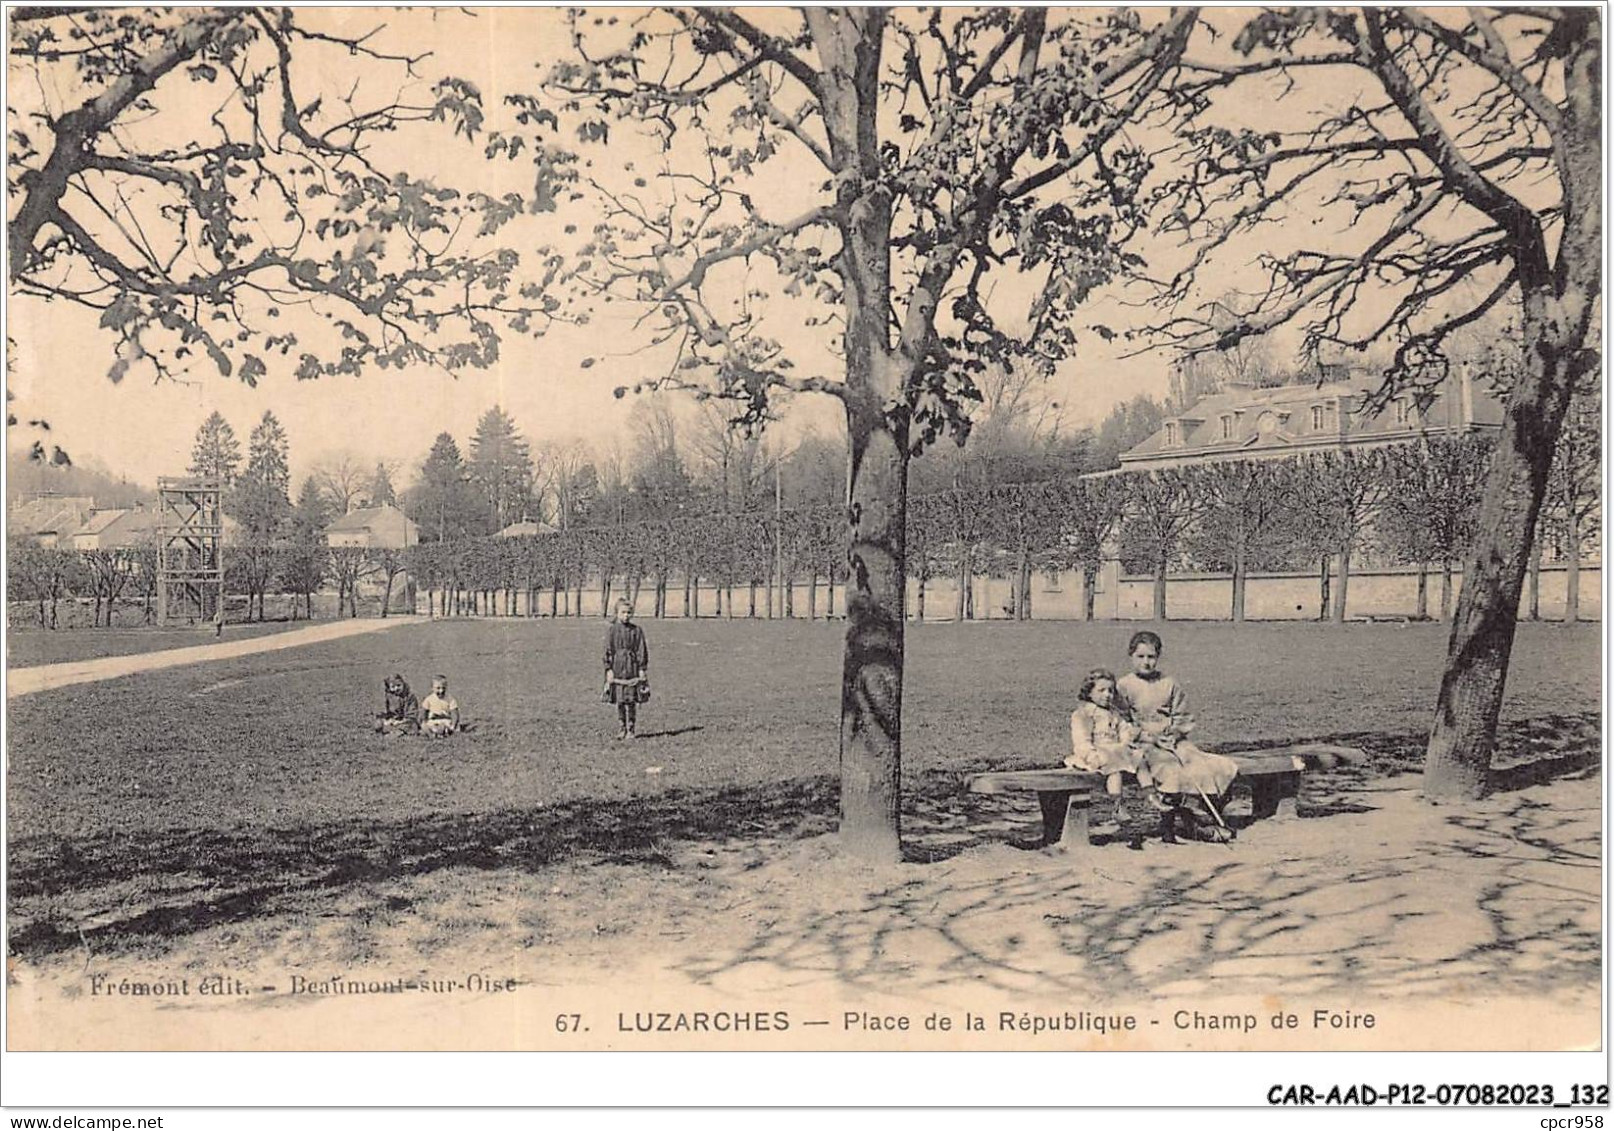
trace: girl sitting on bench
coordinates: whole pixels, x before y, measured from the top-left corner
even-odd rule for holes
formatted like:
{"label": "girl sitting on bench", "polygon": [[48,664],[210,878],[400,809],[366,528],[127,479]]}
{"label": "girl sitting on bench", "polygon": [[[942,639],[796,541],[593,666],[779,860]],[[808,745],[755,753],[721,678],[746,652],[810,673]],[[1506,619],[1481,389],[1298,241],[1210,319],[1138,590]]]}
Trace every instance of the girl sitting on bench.
{"label": "girl sitting on bench", "polygon": [[1154,782],[1141,751],[1134,746],[1141,732],[1115,708],[1116,677],[1105,669],[1094,669],[1082,682],[1079,693],[1080,702],[1071,717],[1072,753],[1063,762],[1068,767],[1106,775],[1106,793],[1114,799],[1113,816],[1098,823],[1092,831],[1105,835],[1117,832],[1128,817],[1121,797],[1123,773],[1133,773],[1142,787],[1149,791]]}
{"label": "girl sitting on bench", "polygon": [[[1233,838],[1210,799],[1226,793],[1239,769],[1232,759],[1199,749],[1185,738],[1195,725],[1180,684],[1157,669],[1163,647],[1160,636],[1150,631],[1139,631],[1130,639],[1129,654],[1132,670],[1116,683],[1118,706],[1140,730],[1147,764],[1162,794],[1168,795],[1163,827],[1164,840],[1174,842],[1179,821],[1205,840],[1224,841]],[[1189,806],[1195,799],[1202,803],[1215,824],[1206,825],[1197,821]]]}

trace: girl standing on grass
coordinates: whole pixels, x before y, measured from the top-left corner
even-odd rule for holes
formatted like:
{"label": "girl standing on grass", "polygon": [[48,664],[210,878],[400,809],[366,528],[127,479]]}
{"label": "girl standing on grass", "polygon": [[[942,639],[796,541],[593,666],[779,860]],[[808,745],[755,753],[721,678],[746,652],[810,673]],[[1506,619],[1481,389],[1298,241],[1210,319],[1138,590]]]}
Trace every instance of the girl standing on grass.
{"label": "girl standing on grass", "polygon": [[1121,796],[1123,773],[1132,773],[1147,791],[1154,783],[1141,751],[1135,747],[1141,731],[1115,708],[1116,677],[1105,669],[1094,669],[1082,682],[1079,693],[1080,702],[1071,717],[1072,754],[1063,761],[1067,767],[1106,775],[1106,793],[1114,799],[1113,819],[1101,821],[1094,831],[1102,834],[1117,831],[1128,817]]}
{"label": "girl standing on grass", "polygon": [[617,740],[635,738],[637,703],[648,699],[648,648],[644,630],[632,622],[633,610],[630,602],[624,599],[616,603],[616,619],[609,628],[604,651],[605,683],[602,698],[617,705],[620,725]]}
{"label": "girl standing on grass", "polygon": [[[1179,819],[1193,821],[1188,807],[1192,799],[1214,798],[1227,791],[1238,771],[1234,760],[1199,749],[1185,738],[1195,725],[1180,684],[1157,668],[1163,648],[1160,636],[1150,631],[1135,632],[1128,646],[1132,671],[1117,681],[1118,708],[1140,729],[1147,764],[1161,792],[1171,804],[1164,817],[1165,839],[1172,842]],[[1218,823],[1209,834],[1215,839],[1226,839],[1227,830]]]}

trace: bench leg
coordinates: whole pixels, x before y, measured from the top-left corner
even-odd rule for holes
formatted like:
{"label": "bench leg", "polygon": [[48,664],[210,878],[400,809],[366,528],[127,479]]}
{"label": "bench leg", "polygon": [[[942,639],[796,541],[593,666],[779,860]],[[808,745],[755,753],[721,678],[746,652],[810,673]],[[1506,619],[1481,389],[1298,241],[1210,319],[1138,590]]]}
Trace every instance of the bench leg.
{"label": "bench leg", "polygon": [[1276,785],[1270,778],[1262,777],[1250,782],[1252,809],[1250,818],[1251,822],[1274,817],[1278,801]]}
{"label": "bench leg", "polygon": [[1280,776],[1276,789],[1276,801],[1273,820],[1279,822],[1297,819],[1297,802],[1300,774],[1294,773]]}
{"label": "bench leg", "polygon": [[1044,829],[1043,846],[1057,846],[1066,850],[1087,846],[1089,833],[1089,795],[1085,793],[1060,791],[1045,791],[1038,794],[1042,812]]}
{"label": "bench leg", "polygon": [[1298,794],[1300,774],[1296,772],[1277,775],[1264,775],[1251,782],[1252,792],[1252,820],[1269,818],[1276,821],[1292,820],[1297,817],[1296,801]]}

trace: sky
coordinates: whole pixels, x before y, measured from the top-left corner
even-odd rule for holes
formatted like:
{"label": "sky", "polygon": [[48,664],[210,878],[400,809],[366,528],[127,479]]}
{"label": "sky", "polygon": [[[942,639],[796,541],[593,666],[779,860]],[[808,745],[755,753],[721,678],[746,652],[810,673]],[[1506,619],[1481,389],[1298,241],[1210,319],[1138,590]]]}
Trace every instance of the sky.
{"label": "sky", "polygon": [[[578,438],[600,446],[624,435],[634,398],[617,399],[614,389],[664,372],[667,355],[641,353],[628,320],[599,315],[586,327],[558,327],[541,339],[505,335],[500,363],[486,370],[464,369],[451,376],[424,366],[405,371],[369,369],[361,376],[299,381],[276,367],[253,388],[220,376],[205,361],[179,380],[159,381],[137,367],[117,385],[106,376],[114,357],[111,333],[97,328],[92,310],[16,297],[8,305],[8,333],[16,343],[10,380],[17,416],[49,419],[55,443],[135,481],[184,472],[197,425],[216,409],[230,421],[242,443],[266,408],[275,411],[290,437],[293,480],[300,480],[318,462],[340,454],[394,464],[408,483],[437,433],[448,431],[464,446],[479,416],[494,403],[503,407],[535,445]],[[462,75],[481,87],[491,126],[499,125],[504,94],[537,91],[540,67],[560,49],[556,11],[399,11],[323,9],[320,18],[351,21],[354,27],[388,24],[374,43],[434,52],[420,73]],[[1064,365],[1046,394],[1061,403],[1072,426],[1098,422],[1117,402],[1143,393],[1159,398],[1166,394],[1168,357],[1162,353],[1126,358],[1136,343],[1107,343],[1087,332],[1077,359]],[[396,143],[410,146],[405,163],[414,173],[494,193],[527,179],[527,165],[492,167],[481,161],[480,148],[425,127]],[[590,225],[589,205],[565,204],[554,215],[522,218],[506,230],[523,252],[554,237],[557,224]],[[825,396],[804,396],[786,408],[779,428],[786,436],[805,427],[834,427],[839,405]],[[13,107],[42,99],[56,107],[71,101],[75,91],[13,72],[9,98]],[[1124,329],[1142,317],[1103,298],[1094,304],[1087,321]],[[153,134],[186,135],[185,111],[173,108],[140,127]],[[325,82],[368,77],[363,61],[324,59]],[[612,140],[608,159],[618,161],[631,141]],[[796,325],[782,332],[812,337],[824,331]],[[774,319],[800,316],[781,304]]]}
{"label": "sky", "polygon": [[[462,369],[451,377],[424,367],[402,372],[369,369],[362,376],[300,381],[275,368],[253,388],[220,376],[204,362],[179,381],[160,381],[137,367],[117,385],[106,378],[114,358],[112,334],[97,328],[95,312],[21,297],[8,307],[10,332],[17,343],[10,380],[18,416],[49,419],[54,443],[138,482],[183,473],[197,426],[215,409],[229,420],[242,442],[266,409],[273,409],[290,436],[293,476],[300,480],[316,463],[341,453],[394,462],[408,480],[438,433],[448,431],[464,445],[479,416],[494,403],[508,410],[534,445],[577,438],[602,446],[626,429],[633,398],[616,399],[614,389],[662,372],[665,362],[633,352],[631,327],[599,315],[587,329],[558,328],[539,341],[505,335],[500,363],[487,370]],[[452,73],[478,84],[493,126],[505,93],[536,90],[539,64],[556,52],[557,13],[481,10],[473,17],[451,12],[340,12],[356,26],[389,25],[376,43],[433,51],[421,74]],[[1062,400],[1076,425],[1101,418],[1113,402],[1146,391],[1159,396],[1167,388],[1163,360],[1120,365],[1107,350],[1098,350],[1059,376],[1049,396]],[[415,135],[407,164],[417,175],[429,174],[435,162],[446,182],[498,191],[483,178],[508,177],[512,169],[482,166],[477,148],[436,129]],[[836,428],[839,406],[828,397],[806,395],[785,407],[779,429],[787,435],[804,427]],[[26,75],[12,84],[11,99],[43,97],[58,107],[70,101],[75,91],[55,85],[37,92]],[[579,205],[563,206],[552,222],[589,224]],[[547,217],[524,221],[533,244],[554,235],[538,229]],[[176,111],[175,118],[165,124],[171,134],[186,134]],[[513,167],[524,181],[526,166]]]}

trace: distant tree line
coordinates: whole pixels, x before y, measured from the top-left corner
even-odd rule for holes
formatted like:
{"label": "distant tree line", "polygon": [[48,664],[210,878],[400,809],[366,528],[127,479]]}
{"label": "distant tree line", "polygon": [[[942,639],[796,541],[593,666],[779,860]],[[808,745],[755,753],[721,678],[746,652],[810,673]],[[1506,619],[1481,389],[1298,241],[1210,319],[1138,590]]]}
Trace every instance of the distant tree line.
{"label": "distant tree line", "polygon": [[[1352,568],[1367,554],[1378,562],[1419,567],[1417,616],[1450,616],[1455,572],[1471,534],[1492,439],[1475,435],[1305,455],[1007,483],[969,483],[909,498],[907,571],[917,593],[913,614],[923,619],[933,581],[950,578],[955,619],[972,619],[975,577],[1010,580],[1009,612],[1018,621],[1032,617],[1032,578],[1037,571],[1079,570],[1084,574],[1083,613],[1093,618],[1093,580],[1106,556],[1115,553],[1126,571],[1154,575],[1154,616],[1164,619],[1169,575],[1190,569],[1231,574],[1231,619],[1244,620],[1246,579],[1251,571],[1317,569],[1319,618],[1344,619]],[[581,616],[585,591],[597,592],[599,610],[625,595],[648,617],[670,615],[669,589],[681,590],[683,616],[702,616],[700,589],[715,589],[713,614],[728,617],[797,616],[796,591],[808,587],[808,616],[834,615],[833,587],[845,578],[839,507],[811,507],[622,523],[512,537],[467,538],[420,545],[404,556],[437,615]],[[1543,539],[1558,547],[1572,575],[1597,523],[1596,455],[1565,448],[1566,471],[1557,507],[1544,517]],[[1578,619],[1577,580],[1571,575],[1567,616]],[[1430,598],[1430,578],[1438,582],[1438,599]]]}
{"label": "distant tree line", "polygon": [[[1163,619],[1170,575],[1187,570],[1231,574],[1230,618],[1244,620],[1246,579],[1252,571],[1316,569],[1319,619],[1344,620],[1352,568],[1368,554],[1375,562],[1418,567],[1417,616],[1449,617],[1456,587],[1454,575],[1471,536],[1492,441],[1485,433],[1290,457],[1194,464],[1176,468],[1080,475],[1036,448],[1032,457],[986,433],[973,453],[938,451],[907,511],[907,568],[916,596],[912,614],[924,619],[936,580],[949,579],[954,619],[974,619],[975,578],[1008,579],[1010,616],[1031,619],[1033,578],[1038,571],[1081,571],[1083,615],[1093,618],[1095,577],[1107,553],[1117,555],[1124,570],[1154,576],[1153,614]],[[248,617],[264,617],[267,594],[289,595],[292,616],[314,616],[314,594],[334,587],[339,611],[357,616],[362,585],[374,584],[385,616],[401,583],[418,586],[435,615],[581,616],[586,592],[600,610],[625,595],[647,616],[800,617],[835,616],[835,585],[844,582],[843,511],[839,505],[784,505],[784,495],[764,491],[768,461],[742,438],[726,455],[739,486],[718,510],[697,506],[696,480],[687,478],[686,511],[662,496],[654,519],[610,491],[578,490],[567,527],[514,536],[474,533],[461,521],[408,549],[329,548],[322,532],[334,514],[330,466],[306,478],[296,503],[280,505],[285,434],[267,413],[254,434],[245,470],[229,478],[229,508],[242,526],[226,555],[228,592],[246,597]],[[95,624],[110,624],[116,602],[136,598],[150,620],[155,590],[155,542],[135,548],[79,552],[18,543],[10,555],[10,600],[32,603],[41,626],[55,626],[57,602],[65,598],[93,600]],[[1566,619],[1577,620],[1581,557],[1595,544],[1600,514],[1600,399],[1579,400],[1558,450],[1539,539],[1566,566]],[[645,490],[676,485],[677,450],[662,437],[660,480],[650,480],[642,462],[631,484]],[[479,487],[493,523],[499,481],[465,475],[452,481],[468,493]],[[497,409],[483,418],[506,451],[517,449]],[[1529,589],[1529,616],[1539,617],[1539,553]],[[211,419],[197,446],[228,451]],[[502,481],[516,499],[527,481],[514,475]],[[595,504],[602,498],[623,500],[614,513]],[[389,481],[383,464],[369,486]],[[715,603],[702,610],[703,588]]]}

